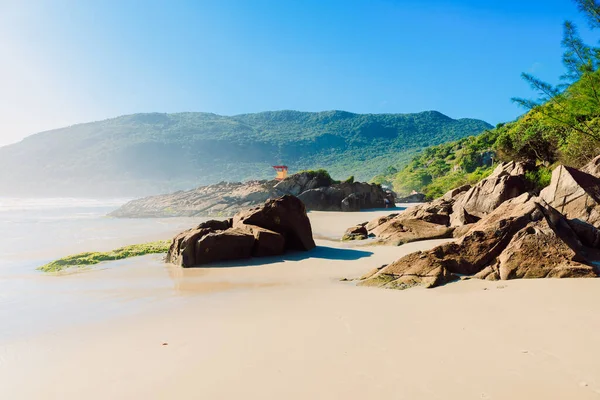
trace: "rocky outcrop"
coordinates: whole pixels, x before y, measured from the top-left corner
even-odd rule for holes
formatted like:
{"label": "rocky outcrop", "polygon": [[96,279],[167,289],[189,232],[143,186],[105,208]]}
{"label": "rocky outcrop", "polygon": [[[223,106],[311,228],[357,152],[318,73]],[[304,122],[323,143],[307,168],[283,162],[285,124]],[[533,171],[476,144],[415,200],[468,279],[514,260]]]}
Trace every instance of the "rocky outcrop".
{"label": "rocky outcrop", "polygon": [[[305,204],[307,209],[317,211],[359,211],[363,209],[378,208],[385,208],[385,199],[389,198],[390,194],[382,189],[380,185],[357,182],[345,183],[335,184],[328,187],[324,187],[308,190],[302,193],[298,196]],[[391,197],[390,204],[393,204],[395,200]]]}
{"label": "rocky outcrop", "polygon": [[335,184],[327,175],[311,172],[303,172],[291,176],[282,181],[251,181],[243,183],[228,183],[224,182],[191,190],[133,200],[111,213],[110,216],[125,218],[179,217],[202,216],[231,216],[240,211],[261,204],[267,200],[288,194],[301,197],[307,204],[307,208],[312,210],[335,211],[359,211],[363,209],[384,207],[384,197],[391,199],[389,204],[393,204],[393,194],[386,192],[378,185],[357,182]]}
{"label": "rocky outcrop", "polygon": [[262,206],[241,212],[235,215],[233,219],[225,221],[209,221],[177,235],[172,242],[166,258],[167,262],[173,263],[185,267],[191,267],[221,261],[248,258],[252,256],[257,257],[279,255],[288,250],[298,250],[307,251],[313,249],[315,245],[312,235],[312,229],[303,204],[297,197],[287,195],[276,199],[269,200]]}
{"label": "rocky outcrop", "polygon": [[600,179],[587,173],[571,168],[563,166],[559,166],[553,171],[550,185],[541,191],[540,197],[549,204],[570,219],[580,219],[600,229]]}
{"label": "rocky outcrop", "polygon": [[370,236],[375,236],[379,242],[396,245],[416,241],[440,238],[459,237],[468,231],[467,226],[477,223],[481,218],[489,214],[506,201],[527,192],[527,182],[524,174],[531,168],[528,163],[512,162],[498,165],[491,175],[473,186],[465,185],[449,191],[442,197],[431,202],[412,207],[399,214],[395,214],[368,222],[366,227]]}
{"label": "rocky outcrop", "polygon": [[484,179],[467,191],[456,203],[453,211],[457,214],[452,220],[452,226],[459,226],[469,223],[469,216],[477,218],[482,218],[494,210],[505,201],[518,196],[527,191],[528,185],[524,175],[531,167],[528,163],[514,162],[501,164],[496,168],[490,176]]}
{"label": "rocky outcrop", "polygon": [[[491,213],[472,226],[463,238],[456,242],[439,246],[430,251],[413,253],[404,257],[382,269],[372,276],[362,281],[361,285],[403,289],[419,285],[427,287],[435,287],[456,279],[467,277],[496,280],[501,279],[560,277],[596,277],[598,273],[592,263],[600,259],[597,249],[588,246],[575,230],[571,228],[571,222],[542,199],[533,197],[528,192],[518,197],[507,201]],[[597,229],[589,225],[583,231]]]}

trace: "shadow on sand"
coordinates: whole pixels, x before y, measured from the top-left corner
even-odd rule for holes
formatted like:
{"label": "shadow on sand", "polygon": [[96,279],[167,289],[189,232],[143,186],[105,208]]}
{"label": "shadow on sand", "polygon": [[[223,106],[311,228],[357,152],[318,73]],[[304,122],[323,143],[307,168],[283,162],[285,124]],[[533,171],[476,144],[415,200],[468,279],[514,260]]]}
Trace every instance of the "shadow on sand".
{"label": "shadow on sand", "polygon": [[295,261],[301,261],[307,259],[321,259],[328,260],[351,261],[369,257],[374,253],[369,251],[323,246],[318,246],[312,250],[304,252],[300,251],[292,251],[280,256],[253,258],[223,262],[201,265],[193,268],[212,268],[247,267],[258,266],[275,263]]}

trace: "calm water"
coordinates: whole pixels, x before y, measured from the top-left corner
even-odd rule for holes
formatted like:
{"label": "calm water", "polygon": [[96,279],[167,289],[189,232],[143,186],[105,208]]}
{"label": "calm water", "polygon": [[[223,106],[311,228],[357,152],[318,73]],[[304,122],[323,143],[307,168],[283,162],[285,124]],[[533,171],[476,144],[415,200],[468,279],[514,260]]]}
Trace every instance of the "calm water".
{"label": "calm water", "polygon": [[[102,200],[58,198],[44,199],[0,198],[0,340],[22,336],[68,322],[96,318],[102,314],[114,314],[127,309],[122,301],[108,301],[100,295],[106,286],[116,284],[100,279],[84,279],[47,275],[37,271],[37,267],[62,256],[84,251],[104,251],[125,245],[170,238],[177,232],[192,226],[206,218],[138,219],[119,219],[107,217],[108,213],[127,201],[123,199]],[[148,257],[146,262],[157,264],[161,262],[159,255]],[[119,266],[119,262],[109,264],[111,268]]]}

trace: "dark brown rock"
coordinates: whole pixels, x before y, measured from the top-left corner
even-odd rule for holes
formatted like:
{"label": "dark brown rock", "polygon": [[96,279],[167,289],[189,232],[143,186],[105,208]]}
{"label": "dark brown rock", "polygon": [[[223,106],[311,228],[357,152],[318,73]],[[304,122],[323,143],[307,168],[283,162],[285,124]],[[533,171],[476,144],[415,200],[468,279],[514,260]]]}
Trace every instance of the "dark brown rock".
{"label": "dark brown rock", "polygon": [[202,228],[198,229],[191,229],[181,233],[174,238],[170,246],[166,259],[167,262],[187,267],[188,266],[192,266],[196,264],[195,251],[195,246],[198,240],[213,231],[209,228]]}
{"label": "dark brown rock", "polygon": [[240,212],[233,217],[233,227],[241,227],[241,225],[254,225],[280,234],[284,237],[287,250],[311,250],[316,246],[313,239],[311,226],[303,203],[296,197],[290,195],[286,195],[276,199],[269,199],[263,206]]}
{"label": "dark brown rock", "polygon": [[280,255],[285,252],[285,241],[284,236],[276,232],[255,226],[249,225],[242,225],[244,229],[252,234],[255,238],[254,247],[251,255],[255,257],[260,257]]}
{"label": "dark brown rock", "polygon": [[195,262],[191,265],[181,264],[185,267],[189,267],[221,261],[250,258],[254,248],[255,238],[253,234],[245,230],[238,228],[232,228],[227,230],[212,232],[205,235],[198,240],[195,247]]}

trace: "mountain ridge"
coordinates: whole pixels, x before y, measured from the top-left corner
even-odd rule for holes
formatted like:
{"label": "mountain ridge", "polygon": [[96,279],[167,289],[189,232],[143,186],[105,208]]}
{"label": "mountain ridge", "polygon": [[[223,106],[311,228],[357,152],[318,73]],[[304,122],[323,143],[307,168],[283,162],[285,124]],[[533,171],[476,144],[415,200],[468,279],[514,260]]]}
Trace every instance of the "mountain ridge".
{"label": "mountain ridge", "polygon": [[162,113],[137,113],[45,131],[26,137],[20,142],[0,147],[0,195],[51,195],[134,196],[161,193],[219,182],[270,178],[273,174],[270,165],[287,164],[293,172],[305,169],[328,168],[338,179],[353,175],[367,181],[390,165],[401,165],[422,148],[476,134],[492,127],[483,121],[470,118],[453,119],[437,111],[399,114],[360,114],[339,110],[312,112],[282,110],[229,116],[200,112]]}

